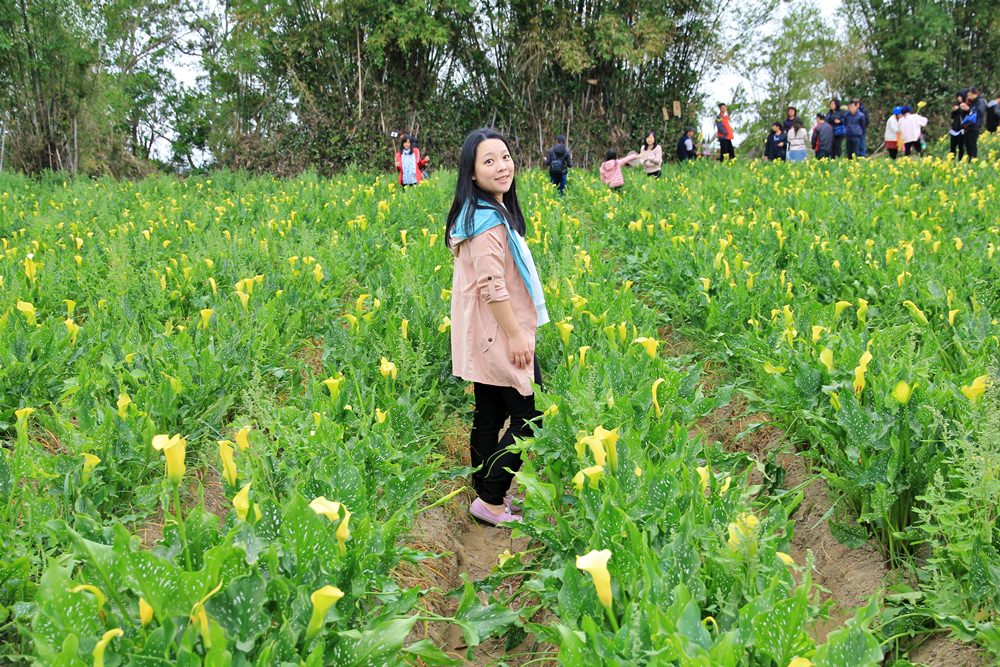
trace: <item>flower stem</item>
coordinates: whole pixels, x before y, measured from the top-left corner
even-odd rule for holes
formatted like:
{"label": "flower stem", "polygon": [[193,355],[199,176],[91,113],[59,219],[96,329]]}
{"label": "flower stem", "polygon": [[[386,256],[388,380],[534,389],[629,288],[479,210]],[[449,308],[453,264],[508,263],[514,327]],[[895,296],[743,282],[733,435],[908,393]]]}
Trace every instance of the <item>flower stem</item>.
{"label": "flower stem", "polygon": [[179,537],[180,537],[186,566],[189,571],[193,571],[184,522],[181,510],[181,506],[179,494],[179,485],[172,485],[173,489],[175,505],[175,518],[178,528]]}

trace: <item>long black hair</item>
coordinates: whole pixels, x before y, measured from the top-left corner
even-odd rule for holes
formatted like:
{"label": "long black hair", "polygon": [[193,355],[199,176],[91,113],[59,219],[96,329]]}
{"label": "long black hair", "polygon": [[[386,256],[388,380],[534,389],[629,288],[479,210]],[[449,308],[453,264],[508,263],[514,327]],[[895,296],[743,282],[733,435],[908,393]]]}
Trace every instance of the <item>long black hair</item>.
{"label": "long black hair", "polygon": [[648,147],[647,140],[649,136],[653,136],[654,140],[653,147],[651,148],[655,149],[658,145],[659,147],[659,142],[655,132],[653,130],[649,130],[643,137],[640,152]]}
{"label": "long black hair", "polygon": [[[485,140],[494,139],[502,141],[509,149],[509,145],[503,135],[491,128],[480,128],[469,133],[460,151],[455,196],[447,217],[445,236],[446,243],[450,246],[450,233],[459,224],[465,237],[472,237],[474,230],[474,217],[476,209],[493,209],[503,216],[514,231],[524,237],[526,230],[525,220],[518,202],[516,191],[516,177],[512,177],[510,189],[503,195],[503,206],[499,205],[494,196],[484,191],[473,179],[478,146]],[[458,219],[464,208],[465,215]]]}

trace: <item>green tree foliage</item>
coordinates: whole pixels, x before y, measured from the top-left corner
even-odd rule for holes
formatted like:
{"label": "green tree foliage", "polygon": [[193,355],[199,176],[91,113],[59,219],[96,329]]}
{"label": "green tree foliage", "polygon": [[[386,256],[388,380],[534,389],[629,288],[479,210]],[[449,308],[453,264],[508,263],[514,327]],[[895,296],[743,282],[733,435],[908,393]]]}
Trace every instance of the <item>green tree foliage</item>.
{"label": "green tree foliage", "polygon": [[835,79],[843,46],[814,2],[803,0],[788,6],[777,31],[762,38],[758,49],[748,58],[745,77],[754,83],[750,99],[746,105],[751,113],[742,115],[749,120],[741,128],[750,138],[751,151],[760,148],[772,122],[784,120],[788,106],[795,106],[807,127],[811,127],[815,113],[826,110],[826,102],[836,89]]}
{"label": "green tree foliage", "polygon": [[852,39],[867,56],[866,90],[857,91],[873,101],[871,107],[884,111],[895,104],[912,103],[922,99],[928,102],[927,114],[941,118],[948,115],[951,96],[962,87],[974,86],[995,91],[1000,84],[1000,4],[992,0],[844,0],[844,10],[853,33]]}

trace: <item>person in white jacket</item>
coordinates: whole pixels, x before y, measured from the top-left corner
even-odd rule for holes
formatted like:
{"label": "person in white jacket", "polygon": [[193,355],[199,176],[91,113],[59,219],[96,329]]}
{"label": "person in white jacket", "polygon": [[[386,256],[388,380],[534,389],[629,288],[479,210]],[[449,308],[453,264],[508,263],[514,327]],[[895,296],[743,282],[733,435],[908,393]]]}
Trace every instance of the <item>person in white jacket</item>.
{"label": "person in white jacket", "polygon": [[927,118],[919,114],[913,113],[912,109],[909,105],[903,107],[903,114],[900,121],[902,140],[904,144],[905,155],[910,156],[915,152],[922,153],[921,142],[922,130],[927,124]]}
{"label": "person in white jacket", "polygon": [[887,120],[884,135],[884,142],[891,159],[896,160],[899,152],[904,145],[902,138],[902,130],[901,123],[903,111],[903,107],[896,106]]}

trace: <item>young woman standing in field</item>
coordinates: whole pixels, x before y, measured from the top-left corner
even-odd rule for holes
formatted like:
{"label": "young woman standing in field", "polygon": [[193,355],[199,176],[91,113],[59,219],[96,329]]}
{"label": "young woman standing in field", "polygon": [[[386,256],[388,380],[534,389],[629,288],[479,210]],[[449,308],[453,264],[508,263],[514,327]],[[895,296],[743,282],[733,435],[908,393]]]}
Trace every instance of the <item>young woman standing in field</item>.
{"label": "young woman standing in field", "polygon": [[639,161],[642,165],[645,172],[648,177],[659,178],[661,174],[661,167],[663,160],[662,147],[657,140],[654,132],[649,130],[640,149],[639,157]]}
{"label": "young woman standing in field", "polygon": [[[504,137],[492,129],[479,129],[469,134],[461,148],[455,197],[447,218],[445,238],[454,257],[451,314],[451,335],[453,374],[473,383],[475,403],[470,446],[472,465],[477,468],[471,481],[478,496],[469,508],[472,516],[491,524],[522,520],[507,493],[514,474],[522,464],[519,454],[508,450],[516,438],[531,435],[528,422],[540,416],[535,408],[532,383],[541,384],[540,370],[535,353],[535,330],[549,320],[537,271],[524,237],[526,226],[515,189],[515,166]],[[511,423],[501,437],[500,433],[508,417]]]}

